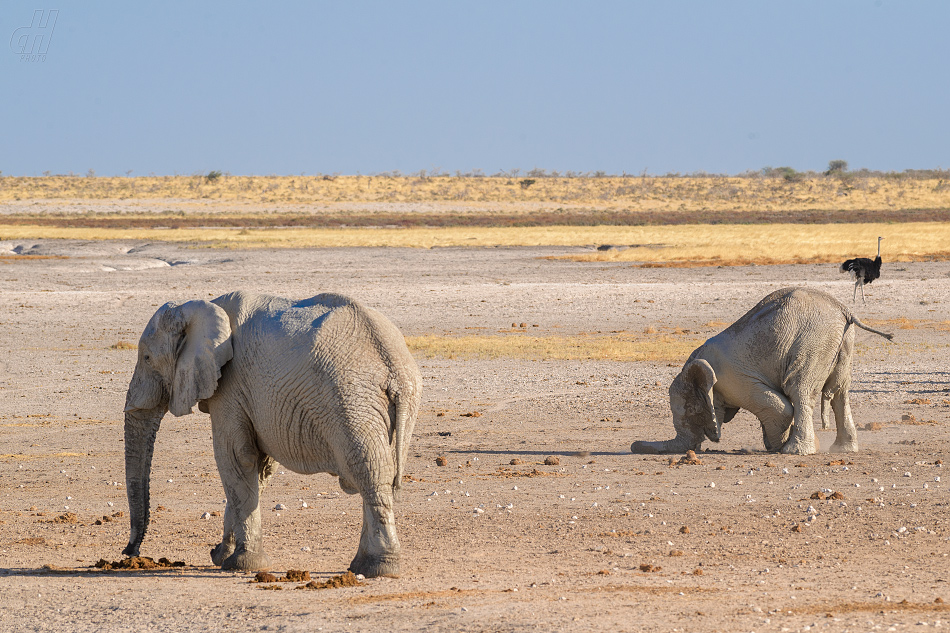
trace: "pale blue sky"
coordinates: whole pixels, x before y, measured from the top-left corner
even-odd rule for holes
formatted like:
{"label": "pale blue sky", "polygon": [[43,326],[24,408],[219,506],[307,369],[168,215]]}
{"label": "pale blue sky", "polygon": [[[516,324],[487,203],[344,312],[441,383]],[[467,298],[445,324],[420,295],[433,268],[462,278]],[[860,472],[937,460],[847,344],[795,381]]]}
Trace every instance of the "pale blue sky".
{"label": "pale blue sky", "polygon": [[[512,168],[640,173],[692,172],[733,173],[786,164],[800,170],[823,170],[832,158],[880,171],[950,166],[950,2],[896,0],[787,2],[783,1],[519,2],[184,2],[140,3],[4,0],[0,6],[0,67],[4,96],[0,101],[0,170],[6,175],[40,175],[43,171],[142,175],[226,171],[235,174],[364,173],[429,170],[495,172]],[[45,61],[24,62],[15,50],[36,9],[59,9]]]}

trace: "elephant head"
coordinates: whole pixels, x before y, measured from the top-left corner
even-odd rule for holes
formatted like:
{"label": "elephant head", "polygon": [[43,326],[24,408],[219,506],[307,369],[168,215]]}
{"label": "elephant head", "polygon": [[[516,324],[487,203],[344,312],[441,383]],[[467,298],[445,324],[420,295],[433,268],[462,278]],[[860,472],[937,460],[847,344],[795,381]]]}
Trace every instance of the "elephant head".
{"label": "elephant head", "polygon": [[139,341],[137,363],[127,391],[124,428],[125,442],[126,482],[131,522],[130,540],[122,554],[137,556],[149,521],[149,478],[155,438],[162,418],[167,410],[176,416],[188,415],[195,404],[212,396],[216,389],[223,365],[232,358],[231,329],[227,313],[214,303],[198,300],[180,304],[171,302],[159,308],[150,320]]}
{"label": "elephant head", "polygon": [[722,420],[717,416],[713,398],[713,387],[716,381],[716,375],[711,365],[704,359],[694,359],[687,362],[680,373],[673,381],[669,390],[671,408],[676,437],[666,441],[636,441],[630,446],[633,453],[676,453],[699,449],[704,436],[715,442],[720,440]]}

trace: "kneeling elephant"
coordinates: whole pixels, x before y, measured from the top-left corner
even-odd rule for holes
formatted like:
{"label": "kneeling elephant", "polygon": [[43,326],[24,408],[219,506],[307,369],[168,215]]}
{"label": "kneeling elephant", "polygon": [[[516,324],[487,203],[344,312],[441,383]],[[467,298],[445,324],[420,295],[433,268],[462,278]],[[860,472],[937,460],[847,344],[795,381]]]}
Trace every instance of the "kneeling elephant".
{"label": "kneeling elephant", "polygon": [[831,450],[837,452],[853,452],[858,450],[856,429],[851,414],[848,392],[850,385],[855,325],[890,339],[894,336],[865,326],[841,303],[826,293],[806,288],[785,288],[769,294],[739,320],[694,351],[669,389],[676,438],[666,441],[635,441],[630,448],[635,453],[675,453],[699,449],[704,437],[716,442],[720,440],[722,428],[741,408],[751,412],[760,420],[766,450],[801,455],[816,453],[818,449],[812,423],[813,406],[820,396],[823,427],[827,425],[833,408],[838,433]]}
{"label": "kneeling elephant", "polygon": [[125,449],[127,490],[132,530],[124,554],[137,556],[149,521],[149,480],[156,433],[167,410],[178,417],[190,413],[194,405],[211,416],[214,455],[227,498],[222,542],[210,553],[214,563],[225,569],[264,570],[271,564],[262,547],[260,494],[276,463],[301,474],[327,472],[338,476],[344,492],[362,494],[363,522],[358,551],[349,569],[367,576],[398,574],[400,549],[394,525],[394,495],[398,492],[421,397],[421,376],[400,332],[380,313],[342,295],[323,294],[298,302],[278,297],[234,292],[212,300],[164,304],[152,317],[140,338],[137,363],[128,389],[125,410]]}

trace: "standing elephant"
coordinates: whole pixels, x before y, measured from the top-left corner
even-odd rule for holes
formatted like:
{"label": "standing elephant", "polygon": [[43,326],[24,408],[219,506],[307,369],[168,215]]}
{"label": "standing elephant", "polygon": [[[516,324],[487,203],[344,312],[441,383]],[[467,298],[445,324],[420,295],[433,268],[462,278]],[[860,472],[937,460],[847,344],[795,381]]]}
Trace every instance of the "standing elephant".
{"label": "standing elephant", "polygon": [[234,292],[209,301],[169,302],[156,311],[140,338],[137,364],[127,392],[124,428],[127,490],[131,520],[130,541],[122,553],[137,556],[149,521],[149,477],[156,433],[166,410],[177,416],[188,414],[196,403],[201,411],[210,413],[214,454],[227,499],[222,542],[211,551],[212,562],[228,570],[265,570],[271,564],[262,547],[260,494],[277,461],[295,472],[307,474],[325,472],[339,476],[340,487],[349,494],[359,492],[363,500],[363,521],[359,549],[349,568],[368,577],[399,574],[400,548],[394,525],[394,496],[398,492],[421,397],[421,376],[399,330],[380,313],[340,294],[323,294],[298,302],[273,296]]}
{"label": "standing elephant", "polygon": [[674,453],[700,449],[704,436],[715,442],[720,440],[723,423],[730,421],[740,408],[751,411],[760,421],[766,450],[801,455],[816,453],[818,449],[812,423],[813,405],[820,396],[823,427],[827,426],[833,408],[837,429],[836,439],[830,450],[836,452],[854,452],[858,450],[857,435],[850,408],[849,395],[855,329],[852,324],[892,340],[892,335],[865,326],[841,303],[827,293],[805,288],[785,288],[769,294],[739,320],[695,350],[670,386],[670,401],[676,437],[665,442],[635,441],[630,448],[635,453]]}

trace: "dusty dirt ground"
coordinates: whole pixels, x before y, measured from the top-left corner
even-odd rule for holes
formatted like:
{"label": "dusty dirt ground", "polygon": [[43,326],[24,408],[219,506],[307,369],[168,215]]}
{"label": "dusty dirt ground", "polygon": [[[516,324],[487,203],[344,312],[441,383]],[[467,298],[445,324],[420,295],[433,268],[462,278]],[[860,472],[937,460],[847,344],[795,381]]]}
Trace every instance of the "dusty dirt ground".
{"label": "dusty dirt ground", "polygon": [[[252,574],[223,572],[210,565],[209,550],[220,538],[224,494],[213,461],[207,415],[167,416],[158,435],[152,479],[152,521],[141,554],[187,564],[170,569],[101,571],[93,567],[98,560],[118,561],[128,537],[121,411],[136,352],[109,347],[136,338],[154,309],[167,300],[213,297],[237,288],[303,298],[326,290],[348,293],[382,310],[408,335],[491,333],[525,321],[540,335],[680,328],[699,338],[712,335],[772,290],[789,284],[823,288],[850,304],[852,284],[831,265],[681,269],[652,269],[540,259],[571,249],[330,249],[299,251],[220,251],[159,244],[48,242],[0,243],[0,252],[68,256],[64,259],[0,258],[0,630],[36,631],[377,630],[480,631],[814,631],[922,630],[950,624],[950,361],[950,263],[888,265],[855,309],[860,318],[896,332],[894,344],[859,330],[852,399],[862,450],[856,454],[797,457],[766,454],[754,418],[744,412],[726,426],[721,444],[706,443],[699,464],[669,464],[669,457],[632,455],[631,441],[672,437],[666,388],[680,367],[664,362],[461,361],[418,358],[425,380],[424,406],[416,428],[397,527],[404,550],[403,575],[343,588],[297,592],[303,582],[278,583],[284,590],[264,590]],[[264,539],[277,573],[305,569],[319,582],[343,572],[355,552],[361,515],[359,498],[345,495],[329,475],[301,476],[282,469],[264,493]],[[817,431],[822,448],[830,447],[834,431]]]}

